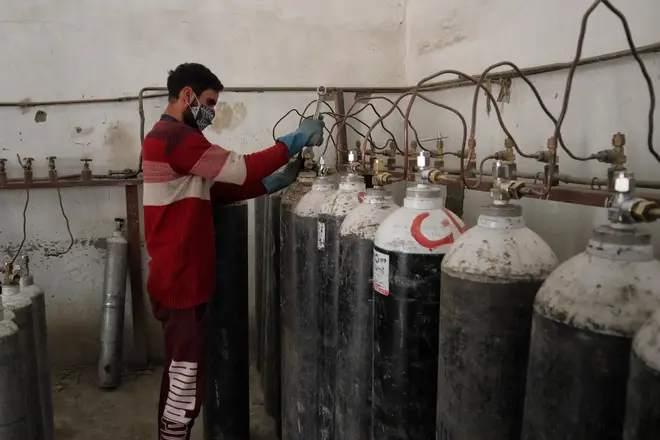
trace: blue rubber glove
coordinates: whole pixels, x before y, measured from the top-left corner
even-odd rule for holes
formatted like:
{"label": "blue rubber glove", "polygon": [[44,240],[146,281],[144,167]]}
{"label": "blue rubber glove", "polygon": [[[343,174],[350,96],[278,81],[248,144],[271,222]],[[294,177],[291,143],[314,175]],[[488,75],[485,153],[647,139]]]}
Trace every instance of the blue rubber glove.
{"label": "blue rubber glove", "polygon": [[325,125],[322,119],[318,120],[309,118],[302,121],[297,130],[293,133],[284,136],[278,139],[279,142],[283,142],[287,147],[289,152],[289,157],[292,157],[306,147],[320,146],[323,142],[323,130]]}
{"label": "blue rubber glove", "polygon": [[302,156],[294,161],[291,161],[280,170],[275,172],[261,181],[269,194],[277,192],[287,187],[296,181],[298,174],[302,167],[303,163]]}

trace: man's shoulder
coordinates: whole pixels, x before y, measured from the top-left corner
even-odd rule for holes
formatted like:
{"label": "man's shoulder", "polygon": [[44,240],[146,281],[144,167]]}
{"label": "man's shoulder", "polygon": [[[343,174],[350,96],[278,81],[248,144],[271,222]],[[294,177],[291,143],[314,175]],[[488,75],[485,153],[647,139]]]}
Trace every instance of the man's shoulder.
{"label": "man's shoulder", "polygon": [[148,149],[152,146],[159,148],[165,147],[165,151],[169,155],[186,140],[194,138],[202,137],[198,131],[184,123],[161,120],[154,125],[150,132],[146,135],[143,147]]}

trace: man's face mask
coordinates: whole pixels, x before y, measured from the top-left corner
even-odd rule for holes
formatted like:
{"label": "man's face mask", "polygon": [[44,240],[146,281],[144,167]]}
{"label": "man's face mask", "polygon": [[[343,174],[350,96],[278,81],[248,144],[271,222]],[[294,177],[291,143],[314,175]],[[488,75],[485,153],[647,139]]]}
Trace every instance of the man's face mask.
{"label": "man's face mask", "polygon": [[[196,105],[191,105],[189,101],[188,105],[195,124],[200,131],[202,131],[209,126],[212,122],[215,116],[215,112],[214,110],[202,105],[201,104],[197,96],[194,94],[192,95],[195,96]],[[186,122],[192,125],[187,120]]]}

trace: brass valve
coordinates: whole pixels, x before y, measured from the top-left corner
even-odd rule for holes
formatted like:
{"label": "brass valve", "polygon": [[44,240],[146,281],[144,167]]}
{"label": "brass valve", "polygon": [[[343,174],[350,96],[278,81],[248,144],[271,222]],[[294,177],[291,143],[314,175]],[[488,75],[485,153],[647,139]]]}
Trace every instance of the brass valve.
{"label": "brass valve", "polygon": [[32,165],[34,158],[30,157],[24,159],[24,163],[22,164],[24,171],[24,182],[27,184],[31,184],[33,180],[33,176]]}
{"label": "brass valve", "polygon": [[57,180],[57,174],[55,160],[58,158],[54,156],[49,156],[47,157],[48,165],[48,173],[49,181],[52,182],[56,182]]}
{"label": "brass valve", "polygon": [[24,157],[24,162],[23,166],[24,170],[28,171],[32,171],[32,166],[34,159],[35,158],[29,157],[25,158]]}
{"label": "brass valve", "polygon": [[436,169],[431,170],[427,171],[425,178],[430,182],[428,183],[437,184],[445,184],[449,181],[454,181],[457,179],[450,177],[445,173],[441,171]]}
{"label": "brass valve", "polygon": [[444,158],[444,141],[439,135],[436,144],[436,159],[434,162],[434,168],[438,170],[439,170],[443,169],[445,165]]}
{"label": "brass valve", "polygon": [[384,171],[385,171],[385,162],[382,156],[374,156],[372,164],[372,169],[374,173],[380,173]]}
{"label": "brass valve", "polygon": [[3,274],[4,276],[3,285],[17,285],[20,280],[20,273],[15,270],[12,262],[5,262],[3,268]]}
{"label": "brass valve", "polygon": [[622,133],[618,132],[613,135],[612,140],[612,144],[613,148],[611,149],[599,151],[595,156],[598,161],[602,163],[606,163],[611,165],[607,171],[608,190],[613,191],[614,189],[614,178],[616,173],[620,171],[625,171],[625,167],[627,160],[624,147],[626,143],[626,136]]}
{"label": "brass valve", "polygon": [[84,163],[83,164],[83,168],[81,172],[81,180],[87,182],[92,180],[92,173],[89,164],[92,160],[93,159],[87,158],[83,158],[79,160]]}
{"label": "brass valve", "polygon": [[0,186],[3,186],[7,184],[6,162],[7,160],[4,158],[0,158]]}
{"label": "brass valve", "polygon": [[375,174],[372,178],[372,182],[373,186],[383,186],[387,184],[391,184],[393,181],[393,177],[390,173],[385,171],[386,172],[380,172]]}
{"label": "brass valve", "polygon": [[506,137],[504,144],[505,148],[502,153],[500,160],[504,161],[510,165],[516,163],[516,158],[513,139],[510,137]]}
{"label": "brass valve", "polygon": [[396,166],[396,155],[397,151],[396,144],[394,140],[390,139],[389,141],[388,139],[389,148],[387,152],[387,169],[390,170],[394,170]]}

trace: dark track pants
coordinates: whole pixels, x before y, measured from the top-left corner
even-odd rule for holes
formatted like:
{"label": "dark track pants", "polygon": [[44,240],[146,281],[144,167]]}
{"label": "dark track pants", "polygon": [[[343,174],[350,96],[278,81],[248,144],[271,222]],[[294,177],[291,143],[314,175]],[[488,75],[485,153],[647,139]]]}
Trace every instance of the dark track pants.
{"label": "dark track pants", "polygon": [[208,327],[209,323],[207,303],[187,309],[170,309],[152,301],[152,308],[155,316],[162,324],[164,335],[165,361],[160,394],[158,419],[159,423],[158,440],[189,440],[191,430],[203,404],[204,396],[204,378],[207,351]]}

